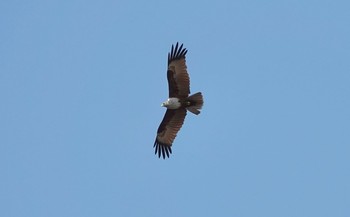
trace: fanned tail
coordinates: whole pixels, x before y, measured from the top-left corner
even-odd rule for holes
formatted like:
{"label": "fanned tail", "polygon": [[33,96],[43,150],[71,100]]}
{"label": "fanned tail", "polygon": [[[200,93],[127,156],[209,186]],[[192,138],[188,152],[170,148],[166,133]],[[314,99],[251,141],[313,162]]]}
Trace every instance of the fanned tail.
{"label": "fanned tail", "polygon": [[196,115],[200,114],[200,110],[202,107],[204,103],[202,93],[200,92],[198,92],[188,97],[187,100],[190,103],[188,107],[186,107],[186,109]]}

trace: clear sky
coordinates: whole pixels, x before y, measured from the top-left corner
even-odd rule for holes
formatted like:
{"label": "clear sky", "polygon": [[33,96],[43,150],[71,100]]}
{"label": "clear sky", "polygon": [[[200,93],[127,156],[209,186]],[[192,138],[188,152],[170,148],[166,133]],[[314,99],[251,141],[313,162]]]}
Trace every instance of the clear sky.
{"label": "clear sky", "polygon": [[[0,2],[0,217],[92,217],[137,216],[168,217],[189,216],[286,217],[350,217],[350,2],[337,0],[197,1],[129,1],[84,1],[80,0],[60,1],[26,1],[15,0]],[[173,153],[169,159],[163,160],[154,155],[153,144],[157,129],[166,110],[159,105],[168,97],[166,76],[167,56],[172,44],[180,41],[188,49],[187,64],[191,79],[191,92],[203,91],[206,104],[199,116],[189,114],[173,145]]]}

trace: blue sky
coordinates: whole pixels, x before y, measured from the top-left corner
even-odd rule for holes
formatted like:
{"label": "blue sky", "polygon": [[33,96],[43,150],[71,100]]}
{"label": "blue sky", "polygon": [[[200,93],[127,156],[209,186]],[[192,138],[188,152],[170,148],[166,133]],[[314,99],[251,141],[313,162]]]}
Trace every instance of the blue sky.
{"label": "blue sky", "polygon": [[[350,217],[350,17],[348,1],[298,1],[164,1],[13,1],[0,2],[0,115],[0,216],[8,217],[117,216],[180,216],[299,217],[316,216]],[[158,159],[154,154],[153,144],[157,129],[166,109],[159,106],[168,97],[166,75],[167,54],[172,43],[182,42],[188,50],[187,60],[192,92],[202,91],[205,98],[205,105],[200,116],[189,114],[173,145],[173,153],[169,159]]]}

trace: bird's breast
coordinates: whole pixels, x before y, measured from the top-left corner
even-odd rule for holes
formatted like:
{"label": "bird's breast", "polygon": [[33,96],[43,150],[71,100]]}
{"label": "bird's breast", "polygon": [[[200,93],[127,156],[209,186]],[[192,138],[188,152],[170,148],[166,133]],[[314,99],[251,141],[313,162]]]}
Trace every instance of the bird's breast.
{"label": "bird's breast", "polygon": [[168,100],[168,104],[167,108],[170,109],[177,109],[181,107],[181,104],[178,98],[169,98]]}

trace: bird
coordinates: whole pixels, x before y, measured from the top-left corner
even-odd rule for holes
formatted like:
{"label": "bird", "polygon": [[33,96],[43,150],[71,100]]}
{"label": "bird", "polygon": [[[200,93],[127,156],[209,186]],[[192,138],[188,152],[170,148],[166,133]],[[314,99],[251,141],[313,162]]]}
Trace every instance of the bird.
{"label": "bird", "polygon": [[171,45],[171,50],[168,54],[168,63],[167,74],[169,97],[166,101],[161,104],[161,106],[167,108],[164,116],[158,128],[156,138],[154,143],[155,153],[159,158],[163,157],[164,159],[172,153],[172,145],[177,134],[183,125],[187,112],[188,111],[196,115],[199,115],[204,103],[203,97],[200,91],[190,96],[190,80],[186,64],[186,55],[188,50],[177,42],[175,46]]}

